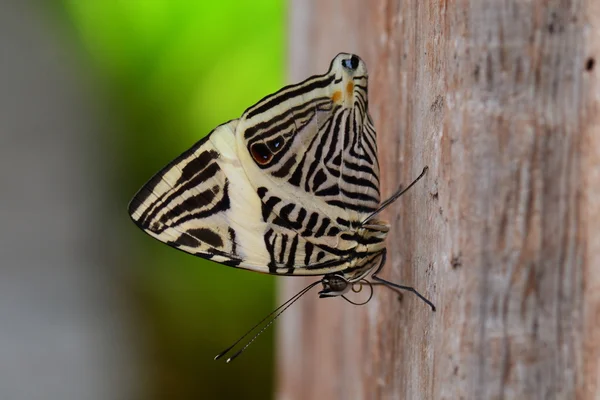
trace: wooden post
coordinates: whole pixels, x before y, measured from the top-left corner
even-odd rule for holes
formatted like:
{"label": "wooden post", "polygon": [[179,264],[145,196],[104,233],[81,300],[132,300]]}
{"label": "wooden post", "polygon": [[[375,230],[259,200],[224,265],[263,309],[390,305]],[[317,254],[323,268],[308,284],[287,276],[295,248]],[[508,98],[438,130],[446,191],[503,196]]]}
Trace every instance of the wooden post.
{"label": "wooden post", "polygon": [[[290,81],[296,81],[325,70],[331,58],[341,51],[357,52],[366,62],[370,73],[370,109],[378,131],[383,196],[417,176],[425,165],[430,166],[427,176],[385,214],[393,228],[388,240],[389,258],[383,275],[394,281],[415,287],[437,304],[436,314],[409,292],[399,302],[393,292],[378,288],[374,299],[364,307],[351,306],[340,299],[317,299],[313,292],[281,318],[278,343],[278,399],[486,399],[490,398],[597,399],[600,393],[600,2],[571,0],[439,1],[428,0],[336,1],[298,0],[290,2]],[[281,299],[288,298],[306,283],[300,279],[283,279]]]}

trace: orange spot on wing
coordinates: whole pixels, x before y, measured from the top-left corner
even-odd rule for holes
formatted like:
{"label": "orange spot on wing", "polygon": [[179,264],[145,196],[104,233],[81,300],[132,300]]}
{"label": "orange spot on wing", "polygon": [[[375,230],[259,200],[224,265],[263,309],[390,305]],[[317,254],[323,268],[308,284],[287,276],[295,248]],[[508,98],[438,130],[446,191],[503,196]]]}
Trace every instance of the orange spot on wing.
{"label": "orange spot on wing", "polygon": [[334,103],[338,103],[341,99],[342,97],[342,93],[341,91],[338,91],[334,92],[331,98],[331,99]]}
{"label": "orange spot on wing", "polygon": [[352,83],[351,81],[347,83],[346,90],[348,95],[352,95],[354,86],[353,81]]}

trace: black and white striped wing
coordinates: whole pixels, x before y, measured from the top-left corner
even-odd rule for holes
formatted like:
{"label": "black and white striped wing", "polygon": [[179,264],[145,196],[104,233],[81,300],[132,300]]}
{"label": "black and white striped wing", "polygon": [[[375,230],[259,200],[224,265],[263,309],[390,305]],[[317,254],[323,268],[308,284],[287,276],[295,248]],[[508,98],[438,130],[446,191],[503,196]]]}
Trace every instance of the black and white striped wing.
{"label": "black and white striped wing", "polygon": [[363,62],[356,56],[341,53],[333,60],[328,73],[282,89],[245,111],[241,118],[222,125],[175,160],[149,181],[132,200],[129,211],[135,223],[153,237],[183,251],[227,265],[275,274],[318,275],[354,268],[351,262],[357,247],[356,232],[358,224],[379,205],[379,174],[375,133],[367,109],[367,73]]}
{"label": "black and white striped wing", "polygon": [[[291,274],[298,257],[311,258],[311,254],[300,254],[299,247],[306,249],[305,240],[299,235],[286,227],[276,226],[272,230],[263,217],[263,205],[247,179],[236,153],[234,133],[238,120],[222,125],[172,162],[150,180],[134,197],[129,206],[129,213],[136,224],[151,236],[182,251],[223,264],[267,273]],[[315,259],[326,268],[337,257],[315,249]],[[325,273],[315,264],[313,269],[305,271],[308,275]]]}
{"label": "black and white striped wing", "polygon": [[318,210],[347,224],[361,221],[378,207],[380,201],[376,133],[368,113],[367,90],[367,71],[364,63],[356,56],[343,53],[334,58],[327,74],[312,77],[301,83],[289,86],[266,98],[247,110],[241,117],[236,133],[243,166],[255,189],[261,189],[261,197],[274,196],[281,199],[288,208],[312,210]]}

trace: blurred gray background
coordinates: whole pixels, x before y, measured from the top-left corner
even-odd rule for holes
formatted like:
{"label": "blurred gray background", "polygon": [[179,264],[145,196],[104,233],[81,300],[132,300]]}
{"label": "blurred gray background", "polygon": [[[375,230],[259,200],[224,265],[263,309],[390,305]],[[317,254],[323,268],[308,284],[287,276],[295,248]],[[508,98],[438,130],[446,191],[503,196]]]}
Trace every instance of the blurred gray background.
{"label": "blurred gray background", "polygon": [[0,13],[0,248],[0,399],[130,399],[140,397],[138,349],[131,323],[134,319],[125,297],[115,258],[123,254],[127,246],[120,232],[108,229],[114,221],[107,220],[109,205],[105,194],[106,176],[97,169],[99,158],[110,163],[110,155],[100,154],[102,146],[97,142],[105,125],[99,116],[103,114],[91,100],[85,82],[76,69],[73,53],[60,37],[61,30],[44,11],[28,2],[3,1]]}

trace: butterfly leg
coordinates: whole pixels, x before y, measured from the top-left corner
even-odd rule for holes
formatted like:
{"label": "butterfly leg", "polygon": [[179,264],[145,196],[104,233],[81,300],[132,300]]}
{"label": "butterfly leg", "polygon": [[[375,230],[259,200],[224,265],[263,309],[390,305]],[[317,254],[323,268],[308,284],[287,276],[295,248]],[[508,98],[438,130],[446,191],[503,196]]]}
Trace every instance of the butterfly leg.
{"label": "butterfly leg", "polygon": [[387,249],[384,249],[381,254],[381,260],[379,265],[375,271],[371,276],[372,279],[376,281],[376,282],[396,291],[403,290],[411,292],[418,296],[422,300],[431,307],[433,311],[436,311],[436,307],[433,303],[418,292],[415,288],[408,286],[400,285],[386,280],[377,276],[378,273],[380,272],[384,265],[387,257]]}
{"label": "butterfly leg", "polygon": [[373,286],[384,286],[398,294],[398,301],[402,301],[403,297],[403,292],[398,289],[394,287],[391,287],[381,282],[377,282],[369,281],[369,283]]}

